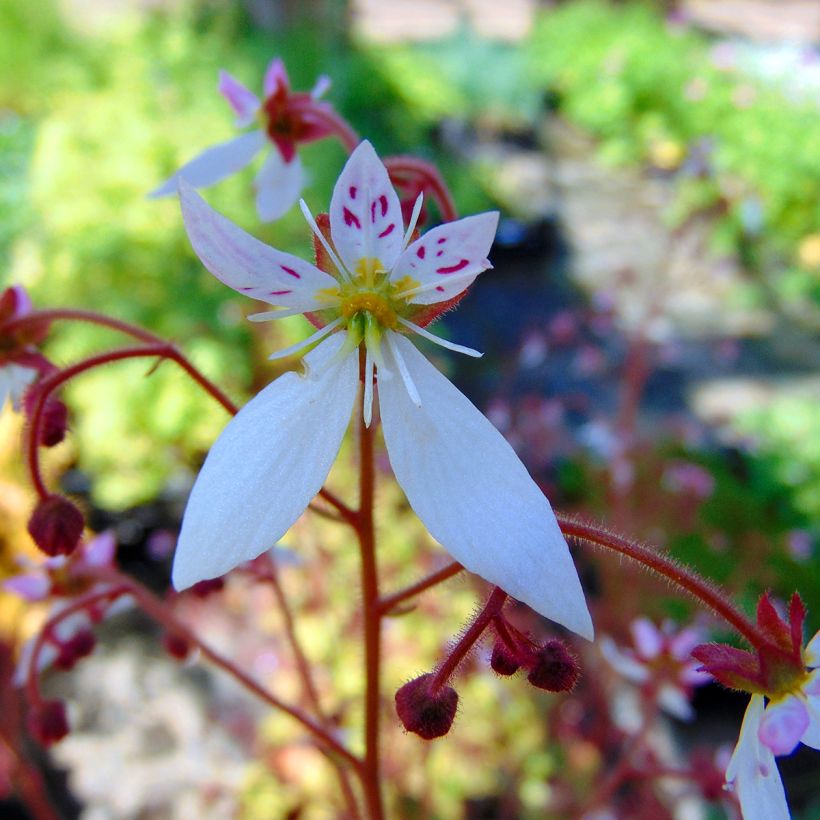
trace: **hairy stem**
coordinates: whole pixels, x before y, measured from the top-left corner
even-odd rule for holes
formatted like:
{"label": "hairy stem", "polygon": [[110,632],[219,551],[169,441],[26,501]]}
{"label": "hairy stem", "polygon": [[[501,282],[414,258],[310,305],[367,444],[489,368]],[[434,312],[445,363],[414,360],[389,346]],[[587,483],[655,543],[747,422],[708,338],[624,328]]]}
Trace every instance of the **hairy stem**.
{"label": "hairy stem", "polygon": [[380,614],[385,615],[399,607],[402,603],[415,597],[421,593],[455,576],[463,570],[463,566],[455,561],[413,584],[388,596],[382,597],[378,603]]}

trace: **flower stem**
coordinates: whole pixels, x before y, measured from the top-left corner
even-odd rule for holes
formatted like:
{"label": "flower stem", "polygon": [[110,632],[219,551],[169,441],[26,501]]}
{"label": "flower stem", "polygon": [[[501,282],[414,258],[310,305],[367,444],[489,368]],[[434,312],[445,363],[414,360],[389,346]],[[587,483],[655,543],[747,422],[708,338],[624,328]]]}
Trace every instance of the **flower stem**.
{"label": "flower stem", "polygon": [[342,116],[326,103],[309,100],[303,102],[291,103],[291,110],[312,121],[326,126],[340,141],[348,153],[352,153],[360,141],[359,135]]}
{"label": "flower stem", "polygon": [[568,516],[558,514],[556,518],[565,537],[587,542],[627,557],[669,580],[677,587],[690,595],[720,616],[728,623],[754,647],[764,646],[768,643],[756,626],[738,609],[734,606],[716,585],[700,576],[693,570],[665,555],[626,538],[614,534],[592,524],[582,522]]}
{"label": "flower stem", "polygon": [[451,562],[446,566],[411,585],[390,595],[380,598],[378,606],[382,615],[387,615],[406,601],[460,573],[463,569],[462,565],[456,562]]}
{"label": "flower stem", "polygon": [[373,515],[375,480],[373,442],[375,427],[365,425],[363,415],[360,419],[359,441],[360,457],[360,495],[357,531],[361,556],[361,573],[365,659],[365,756],[362,774],[362,782],[370,820],[383,820],[385,815],[381,790],[381,772],[379,738],[381,641],[381,613],[379,603],[378,571],[375,552],[375,536]]}
{"label": "flower stem", "polygon": [[431,693],[435,693],[442,686],[446,684],[464,658],[476,642],[501,611],[508,597],[507,593],[499,587],[495,587],[485,605],[458,641],[442,664],[436,669],[435,674],[430,686]]}
{"label": "flower stem", "polygon": [[430,191],[438,206],[443,220],[449,222],[458,219],[458,214],[453,197],[441,174],[435,166],[415,156],[403,155],[387,158],[384,163],[392,177],[405,174],[414,177],[420,177],[423,181],[425,188]]}

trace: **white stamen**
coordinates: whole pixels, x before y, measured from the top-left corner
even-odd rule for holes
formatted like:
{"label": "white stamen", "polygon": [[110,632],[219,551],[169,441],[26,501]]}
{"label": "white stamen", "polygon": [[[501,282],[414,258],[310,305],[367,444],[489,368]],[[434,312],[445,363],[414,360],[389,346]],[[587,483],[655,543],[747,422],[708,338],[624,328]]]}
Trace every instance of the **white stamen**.
{"label": "white stamen", "polygon": [[321,98],[330,88],[332,84],[331,79],[326,75],[320,75],[310,93],[312,99],[317,100]]}
{"label": "white stamen", "polygon": [[482,357],[483,353],[474,349],[443,339],[435,335],[423,328],[401,317],[397,316],[397,320],[406,327],[424,338],[444,348],[473,357],[478,358]]}
{"label": "white stamen", "polygon": [[249,321],[256,322],[262,322],[280,319],[315,311],[322,310],[333,306],[332,302],[324,304],[320,304],[310,308],[281,309],[261,312],[251,314],[246,317]]}
{"label": "white stamen", "polygon": [[421,192],[416,199],[406,233],[403,240],[402,248],[406,248],[415,229],[423,203],[423,192]]}
{"label": "white stamen", "polygon": [[367,348],[365,359],[364,385],[363,406],[363,418],[365,426],[369,428],[372,420],[373,390],[374,368],[374,362],[370,350]]}
{"label": "white stamen", "polygon": [[271,354],[268,358],[270,360],[277,360],[291,355],[300,352],[331,333],[334,330],[343,322],[344,317],[339,317],[304,340],[296,344]]}
{"label": "white stamen", "polygon": [[[469,273],[448,275],[440,280],[429,282],[425,284],[414,287],[393,296],[394,299],[402,298],[407,299],[422,293],[434,290],[439,287],[474,279],[479,275],[475,272]],[[450,298],[446,296],[442,298]]]}
{"label": "white stamen", "polygon": [[345,267],[331,247],[324,235],[319,228],[307,204],[304,199],[299,199],[300,207],[305,218],[314,233],[326,251],[342,277],[349,280],[352,278]]}
{"label": "white stamen", "polygon": [[417,407],[421,407],[422,403],[416,386],[412,379],[406,364],[397,346],[393,343],[392,334],[388,332],[385,336],[388,345],[398,367],[401,376],[407,390],[412,403]]}

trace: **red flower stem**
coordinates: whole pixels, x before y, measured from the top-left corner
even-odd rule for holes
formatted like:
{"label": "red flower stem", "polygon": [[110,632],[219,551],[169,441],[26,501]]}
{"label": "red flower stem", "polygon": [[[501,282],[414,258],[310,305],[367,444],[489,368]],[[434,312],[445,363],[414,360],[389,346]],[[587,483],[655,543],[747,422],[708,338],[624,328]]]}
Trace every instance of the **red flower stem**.
{"label": "red flower stem", "polygon": [[[11,779],[21,800],[35,820],[60,820],[59,816],[49,801],[47,788],[40,771],[26,759],[22,753],[0,731],[0,744],[6,748],[8,754],[13,760],[11,775]],[[17,738],[17,745],[21,740]]]}
{"label": "red flower stem", "polygon": [[733,605],[716,585],[700,576],[692,569],[657,551],[648,548],[626,538],[614,534],[592,524],[580,522],[571,517],[558,514],[557,518],[560,528],[566,537],[584,541],[627,557],[669,580],[677,587],[693,597],[724,619],[754,647],[761,647],[767,645],[766,639],[749,619]]}
{"label": "red flower stem", "polygon": [[381,618],[378,573],[375,550],[375,535],[373,514],[375,481],[374,458],[374,424],[368,427],[360,415],[359,445],[360,455],[360,494],[357,531],[361,557],[361,574],[365,660],[365,756],[362,774],[362,782],[370,820],[381,820],[385,817],[381,786],[381,767],[379,741],[381,640]]}
{"label": "red flower stem", "polygon": [[487,602],[461,637],[443,662],[436,670],[429,690],[433,694],[446,684],[464,658],[487,628],[500,613],[508,597],[507,593],[495,586]]}
{"label": "red flower stem", "polygon": [[92,311],[64,308],[54,308],[56,309],[38,310],[34,311],[12,320],[4,325],[4,331],[12,331],[31,323],[37,323],[64,320],[83,321],[107,327],[148,343],[163,343],[162,339],[154,334],[138,326]]}
{"label": "red flower stem", "polygon": [[382,615],[386,615],[408,600],[456,575],[463,570],[463,566],[457,562],[453,562],[413,584],[388,596],[381,598],[378,604],[379,610]]}
{"label": "red flower stem", "polygon": [[424,180],[425,187],[430,191],[438,206],[444,221],[449,222],[458,219],[458,212],[452,195],[442,176],[436,167],[427,161],[411,155],[402,155],[394,157],[386,158],[385,164],[391,176],[395,174],[407,174],[411,176],[420,177]]}
{"label": "red flower stem", "polygon": [[308,99],[308,100],[290,103],[290,111],[304,116],[314,122],[325,125],[340,141],[349,155],[356,148],[361,140],[358,134],[343,117],[327,104]]}

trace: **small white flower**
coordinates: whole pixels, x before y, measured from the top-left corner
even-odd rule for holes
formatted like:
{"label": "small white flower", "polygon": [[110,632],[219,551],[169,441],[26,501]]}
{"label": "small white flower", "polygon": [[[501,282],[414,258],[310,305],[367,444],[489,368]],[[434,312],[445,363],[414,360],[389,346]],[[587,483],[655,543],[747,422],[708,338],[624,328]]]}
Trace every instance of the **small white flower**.
{"label": "small white flower", "polygon": [[235,290],[280,308],[251,318],[258,320],[308,312],[320,316],[324,326],[303,343],[273,356],[296,352],[322,340],[305,358],[305,375],[287,372],[250,401],[227,427],[212,448],[189,498],[174,562],[173,581],[178,590],[223,574],[268,549],[290,528],[322,486],[339,449],[356,400],[360,378],[359,347],[364,346],[362,414],[369,425],[376,394],[388,453],[396,478],[427,529],[460,563],[546,616],[589,638],[593,626],[570,554],[548,502],[505,439],[473,405],[417,351],[405,334],[412,332],[457,351],[479,356],[476,352],[439,339],[420,326],[445,303],[462,293],[489,264],[487,257],[497,225],[498,213],[485,213],[442,225],[410,242],[421,205],[419,196],[411,223],[404,231],[399,201],[386,170],[369,143],[363,142],[350,157],[335,187],[329,213],[332,248],[303,203],[303,210],[337,273],[334,277],[309,263],[260,243],[210,208],[191,187],[179,182],[183,215],[193,247],[209,271]]}
{"label": "small white flower", "polygon": [[744,820],[787,820],[790,816],[783,786],[774,757],[791,754],[800,742],[820,750],[820,631],[806,647],[804,654],[808,670],[799,687],[791,693],[766,703],[762,695],[753,695],[745,714],[738,742],[726,771],[726,782],[737,792]]}

